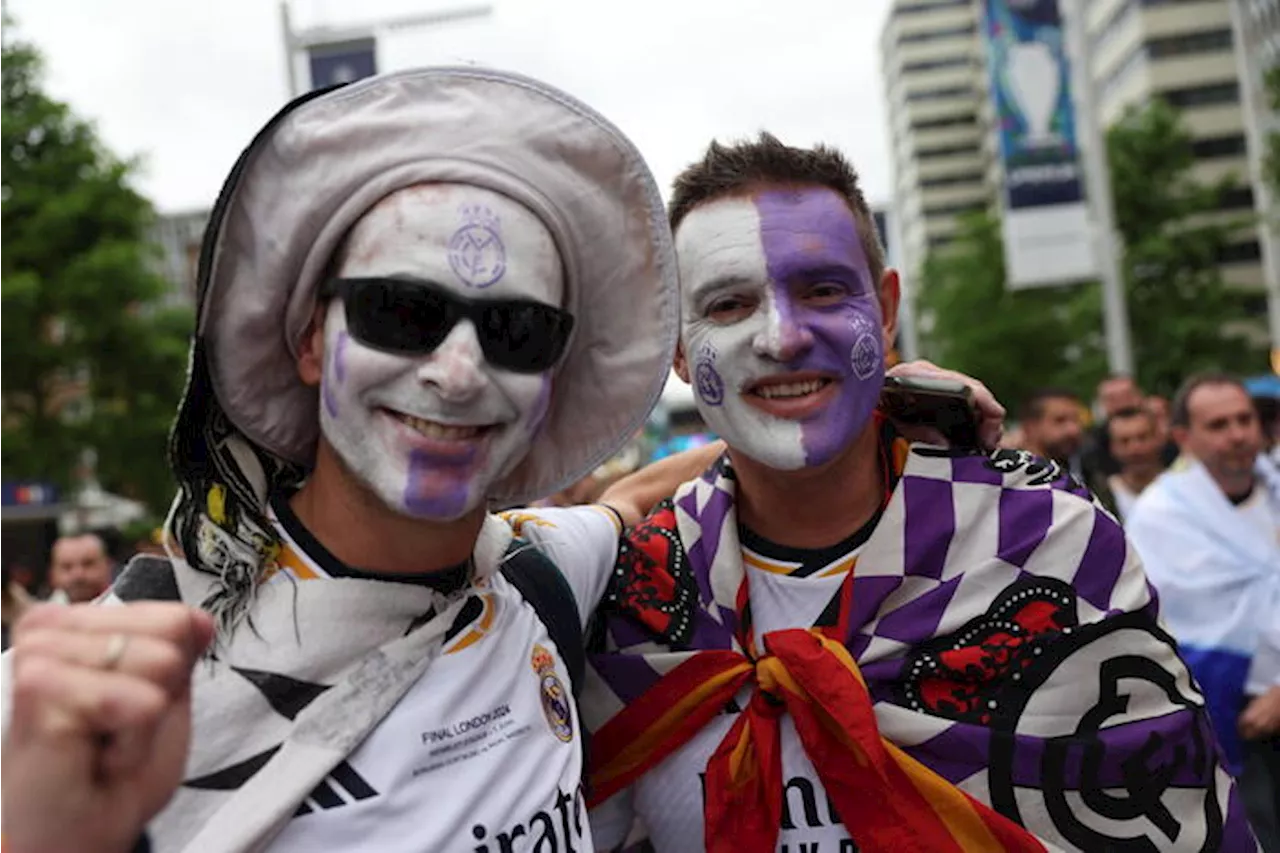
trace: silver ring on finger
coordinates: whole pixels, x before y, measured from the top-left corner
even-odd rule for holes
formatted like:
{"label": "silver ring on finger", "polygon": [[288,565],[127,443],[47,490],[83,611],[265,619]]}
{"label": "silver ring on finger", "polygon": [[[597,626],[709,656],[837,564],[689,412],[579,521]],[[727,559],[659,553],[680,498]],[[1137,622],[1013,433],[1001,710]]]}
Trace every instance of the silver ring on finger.
{"label": "silver ring on finger", "polygon": [[102,670],[111,671],[118,667],[125,653],[129,639],[126,634],[117,632],[109,636],[107,648],[101,666]]}

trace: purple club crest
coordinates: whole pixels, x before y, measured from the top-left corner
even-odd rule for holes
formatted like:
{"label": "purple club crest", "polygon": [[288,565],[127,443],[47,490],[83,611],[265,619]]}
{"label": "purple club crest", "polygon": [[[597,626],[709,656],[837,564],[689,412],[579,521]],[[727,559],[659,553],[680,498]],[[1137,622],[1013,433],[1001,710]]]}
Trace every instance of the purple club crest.
{"label": "purple club crest", "polygon": [[709,342],[700,347],[694,373],[695,388],[700,399],[708,405],[717,407],[723,403],[724,395],[724,381],[714,366],[717,353],[716,349]]}
{"label": "purple club crest", "polygon": [[449,262],[454,272],[465,285],[477,288],[485,288],[499,281],[505,272],[505,248],[500,236],[498,218],[485,206],[468,206],[461,210],[466,223],[453,234],[448,245]]}

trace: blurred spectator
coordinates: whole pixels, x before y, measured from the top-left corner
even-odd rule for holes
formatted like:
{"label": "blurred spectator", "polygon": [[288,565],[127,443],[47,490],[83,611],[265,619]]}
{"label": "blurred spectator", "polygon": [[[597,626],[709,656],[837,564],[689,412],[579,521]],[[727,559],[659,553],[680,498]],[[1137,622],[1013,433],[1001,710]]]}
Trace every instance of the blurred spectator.
{"label": "blurred spectator", "polygon": [[1142,393],[1134,379],[1128,375],[1113,374],[1102,380],[1097,387],[1097,395],[1099,422],[1104,421],[1122,410],[1142,407],[1144,400]]}
{"label": "blurred spectator", "polygon": [[34,601],[23,584],[18,578],[21,567],[15,564],[4,563],[3,568],[3,575],[0,588],[0,649],[8,649],[11,628],[24,614]]}
{"label": "blurred spectator", "polygon": [[1087,485],[1104,506],[1114,513],[1116,509],[1106,479],[1092,476],[1082,464],[1081,455],[1085,435],[1083,420],[1086,409],[1074,393],[1060,388],[1044,388],[1034,392],[1024,404],[1020,417],[1025,449],[1043,458],[1056,462],[1079,481]]}
{"label": "blurred spectator", "polygon": [[1170,402],[1168,398],[1160,395],[1149,395],[1145,401],[1145,406],[1152,414],[1155,419],[1158,432],[1163,443],[1171,440],[1170,431]]}
{"label": "blurred spectator", "polygon": [[54,592],[49,601],[63,603],[79,603],[93,600],[110,586],[112,579],[112,563],[103,540],[98,534],[89,533],[62,537],[54,542],[51,558],[50,582]]}
{"label": "blurred spectator", "polygon": [[1265,440],[1258,415],[1241,381],[1225,374],[1201,374],[1187,379],[1172,406],[1172,433],[1185,453],[1179,464],[1159,477],[1139,498],[1129,518],[1128,532],[1160,597],[1164,617],[1203,692],[1230,770],[1240,775],[1240,792],[1264,851],[1280,850],[1280,546],[1280,473],[1261,452]]}
{"label": "blurred spectator", "polygon": [[1119,472],[1108,479],[1108,487],[1114,499],[1117,516],[1122,522],[1127,519],[1139,495],[1165,468],[1161,454],[1163,443],[1155,417],[1149,409],[1144,407],[1131,407],[1116,411],[1107,419],[1107,433],[1110,449],[1120,468]]}
{"label": "blurred spectator", "polygon": [[1130,376],[1122,374],[1110,374],[1097,383],[1092,410],[1093,421],[1084,438],[1082,454],[1082,465],[1094,476],[1101,478],[1109,477],[1119,472],[1119,466],[1109,448],[1107,422],[1114,413],[1124,409],[1130,409],[1142,404],[1143,396],[1135,380]]}
{"label": "blurred spectator", "polygon": [[1082,412],[1079,399],[1069,390],[1054,388],[1045,388],[1035,391],[1025,402],[1020,415],[1024,446],[1034,454],[1057,462],[1066,467],[1070,467],[1073,460],[1077,460],[1083,436]]}
{"label": "blurred spectator", "polygon": [[[1145,397],[1134,379],[1126,375],[1112,374],[1100,382],[1097,387],[1096,408],[1098,419],[1086,435],[1082,457],[1083,472],[1086,480],[1099,482],[1120,472],[1120,464],[1114,454],[1109,442],[1108,420],[1120,410],[1138,408],[1151,404],[1151,400],[1158,400],[1157,407],[1163,404],[1166,433],[1168,418],[1168,402],[1159,397]],[[1166,468],[1178,457],[1177,445],[1166,437],[1162,441],[1162,463]],[[1162,422],[1157,413],[1157,427]]]}

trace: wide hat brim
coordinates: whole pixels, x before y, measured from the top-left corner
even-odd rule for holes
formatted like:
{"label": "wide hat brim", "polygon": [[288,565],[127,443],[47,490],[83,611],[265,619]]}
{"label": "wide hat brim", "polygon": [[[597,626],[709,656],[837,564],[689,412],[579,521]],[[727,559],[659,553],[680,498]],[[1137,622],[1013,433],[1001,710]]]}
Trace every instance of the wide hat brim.
{"label": "wide hat brim", "polygon": [[199,330],[208,352],[209,373],[217,398],[230,421],[252,442],[287,461],[305,466],[313,462],[319,431],[317,390],[302,383],[296,367],[299,344],[314,314],[317,288],[343,236],[365,212],[390,193],[421,182],[461,182],[503,193],[538,214],[555,239],[565,269],[567,304],[577,320],[567,351],[555,373],[550,409],[529,453],[487,496],[496,503],[516,504],[542,497],[576,482],[617,451],[643,424],[666,382],[678,334],[678,286],[674,252],[660,193],[638,150],[612,123],[565,93],[521,75],[478,68],[429,68],[374,77],[294,104],[260,133],[224,186],[202,253]]}

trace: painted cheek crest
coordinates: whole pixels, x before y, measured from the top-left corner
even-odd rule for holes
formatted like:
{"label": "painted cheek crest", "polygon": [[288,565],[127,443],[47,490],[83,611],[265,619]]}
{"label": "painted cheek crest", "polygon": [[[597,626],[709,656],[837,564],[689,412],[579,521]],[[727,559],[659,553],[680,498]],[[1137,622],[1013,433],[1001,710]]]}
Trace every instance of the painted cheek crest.
{"label": "painted cheek crest", "polygon": [[700,398],[709,406],[721,406],[724,400],[725,383],[714,365],[718,354],[714,345],[709,341],[705,341],[699,349],[694,369],[695,388]]}

